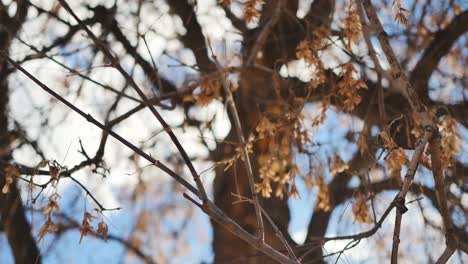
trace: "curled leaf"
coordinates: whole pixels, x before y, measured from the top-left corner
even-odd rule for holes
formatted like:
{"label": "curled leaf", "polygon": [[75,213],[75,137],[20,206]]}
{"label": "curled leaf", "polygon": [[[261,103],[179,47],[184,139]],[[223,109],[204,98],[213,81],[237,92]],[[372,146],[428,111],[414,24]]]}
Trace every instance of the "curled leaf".
{"label": "curled leaf", "polygon": [[98,227],[97,232],[98,234],[102,235],[103,238],[106,242],[107,240],[108,228],[107,224],[104,223],[104,221],[102,221],[98,223]]}
{"label": "curled leaf", "polygon": [[10,189],[10,185],[13,183],[14,179],[14,177],[19,177],[20,175],[20,173],[16,167],[12,165],[8,165],[5,169],[5,184],[2,189],[2,193],[7,194],[5,193],[9,193]]}

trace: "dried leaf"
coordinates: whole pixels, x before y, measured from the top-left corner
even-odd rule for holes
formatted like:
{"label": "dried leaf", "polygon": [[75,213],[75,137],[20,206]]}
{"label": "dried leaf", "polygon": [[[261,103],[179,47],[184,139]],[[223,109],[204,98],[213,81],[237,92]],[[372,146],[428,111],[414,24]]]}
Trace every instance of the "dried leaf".
{"label": "dried leaf", "polygon": [[218,0],[218,4],[219,3],[225,7],[230,7],[232,3],[232,0]]}
{"label": "dried leaf", "polygon": [[48,214],[54,211],[58,212],[59,210],[60,212],[60,208],[57,202],[58,199],[61,198],[56,192],[49,197],[47,206],[43,209],[43,214]]}
{"label": "dried leaf", "polygon": [[102,235],[103,238],[107,243],[108,228],[107,224],[104,223],[104,221],[102,221],[98,223],[98,227],[97,232],[98,234]]}
{"label": "dried leaf", "polygon": [[4,170],[5,174],[5,184],[2,189],[2,193],[7,194],[5,193],[9,193],[10,189],[10,185],[13,184],[14,180],[14,177],[19,177],[20,175],[20,173],[16,167],[17,166],[9,165],[7,166],[6,166]]}
{"label": "dried leaf", "polygon": [[394,138],[391,138],[389,134],[384,130],[382,131],[381,131],[379,135],[385,145],[388,149],[395,149],[397,146],[393,139]]}
{"label": "dried leaf", "polygon": [[342,172],[348,169],[349,168],[348,164],[344,163],[343,161],[338,154],[335,154],[332,168],[331,169],[331,174],[334,176],[338,175],[337,174]]}
{"label": "dried leaf", "polygon": [[49,163],[49,160],[42,160],[41,163],[40,161],[36,167],[37,168],[42,168],[46,167]]}
{"label": "dried leaf", "polygon": [[89,234],[93,234],[93,228],[90,224],[93,220],[95,218],[91,213],[87,212],[85,212],[83,218],[82,225],[79,230],[81,235],[80,238],[79,243],[81,243],[82,239]]}
{"label": "dried leaf", "polygon": [[271,197],[272,188],[271,187],[270,180],[268,179],[263,179],[262,183],[259,183],[255,184],[255,192],[258,193],[262,192],[261,193],[263,197],[267,198]]}
{"label": "dried leaf", "polygon": [[367,205],[366,200],[364,195],[360,193],[358,196],[357,200],[353,205],[352,209],[356,220],[360,223],[368,223],[366,224],[372,223],[372,219],[369,214],[369,209]]}
{"label": "dried leaf", "polygon": [[50,217],[48,217],[46,221],[42,227],[41,228],[38,234],[38,242],[40,242],[46,234],[51,233],[52,233],[58,230],[58,226],[52,221]]}
{"label": "dried leaf", "polygon": [[347,15],[343,22],[344,26],[345,35],[347,39],[346,45],[348,49],[351,49],[351,45],[353,44],[357,44],[359,41],[362,35],[361,25],[360,18],[356,11],[355,10],[354,5],[354,1],[350,1],[349,4]]}
{"label": "dried leaf", "polygon": [[355,79],[354,76],[357,72],[352,63],[347,63],[342,66],[343,73],[343,77],[337,86],[338,90],[338,94],[342,99],[343,103],[343,107],[345,111],[352,111],[362,100],[358,92],[361,89],[367,89],[367,85],[363,81],[359,79]]}

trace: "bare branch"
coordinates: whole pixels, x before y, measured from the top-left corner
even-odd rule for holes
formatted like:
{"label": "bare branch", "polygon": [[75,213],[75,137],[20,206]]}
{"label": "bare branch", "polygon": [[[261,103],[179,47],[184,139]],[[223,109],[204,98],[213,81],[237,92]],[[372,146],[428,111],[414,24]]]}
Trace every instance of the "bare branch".
{"label": "bare branch", "polygon": [[196,184],[199,191],[199,198],[204,201],[208,200],[206,192],[198,174],[195,169],[188,156],[185,150],[182,146],[170,127],[152,104],[150,100],[146,96],[133,79],[123,68],[116,57],[110,52],[82,22],[65,1],[66,0],[58,0],[61,4],[78,22],[81,26],[87,33],[94,42],[99,49],[104,53],[107,58],[111,60],[113,65],[122,75],[125,78],[138,94],[156,118],[160,123],[175,145],[182,156],[184,161],[189,169]]}
{"label": "bare branch", "polygon": [[274,2],[275,5],[273,13],[264,26],[262,26],[261,30],[257,37],[255,42],[249,54],[245,63],[246,66],[250,66],[253,62],[258,53],[263,47],[268,36],[276,25],[280,18],[284,3],[284,1],[283,0],[279,0]]}
{"label": "bare branch", "polygon": [[152,164],[159,168],[165,172],[189,190],[194,194],[200,197],[198,190],[196,189],[189,183],[183,178],[174,172],[166,166],[125,139],[115,132],[109,129],[109,128],[98,121],[89,114],[87,114],[62,97],[36,78],[13,60],[11,58],[7,57],[8,62],[11,64],[39,86],[48,93],[60,101],[72,110],[77,113],[83,117],[89,122],[95,125],[107,133],[138,154],[144,158]]}
{"label": "bare branch", "polygon": [[[375,9],[372,4],[370,0],[360,0],[365,9],[370,22],[376,30],[377,36],[391,68],[391,74],[392,78],[390,81],[392,82],[392,86],[399,88],[405,97],[409,104],[413,112],[425,112],[426,108],[419,100],[415,92],[407,78],[405,73],[396,56],[391,46],[387,35],[383,28],[378,17]],[[432,124],[428,117],[423,119],[423,126]]]}
{"label": "bare branch", "polygon": [[408,210],[405,205],[405,199],[406,195],[409,190],[418,166],[420,158],[423,152],[426,145],[433,135],[433,131],[430,130],[430,127],[428,127],[425,132],[424,136],[421,141],[416,148],[414,152],[407,171],[405,176],[403,182],[401,189],[395,199],[397,211],[396,212],[395,228],[394,230],[392,252],[391,259],[391,263],[397,263],[398,251],[399,244],[400,240],[400,229],[401,225],[402,215]]}
{"label": "bare branch", "polygon": [[185,35],[181,36],[181,40],[186,47],[192,50],[195,56],[197,63],[198,67],[204,72],[208,72],[214,69],[216,69],[216,65],[211,60],[208,54],[208,49],[206,41],[200,25],[197,20],[195,11],[193,7],[189,4],[187,0],[181,0],[177,1],[170,1],[166,2],[171,6],[171,11],[180,16],[182,20],[184,26],[187,30]]}

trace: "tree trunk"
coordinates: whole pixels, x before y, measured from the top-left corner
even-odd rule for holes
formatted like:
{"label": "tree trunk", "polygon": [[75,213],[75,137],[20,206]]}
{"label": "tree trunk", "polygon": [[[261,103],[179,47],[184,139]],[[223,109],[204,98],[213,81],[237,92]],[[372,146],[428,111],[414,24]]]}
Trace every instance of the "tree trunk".
{"label": "tree trunk", "polygon": [[[11,185],[8,194],[0,193],[0,215],[1,219],[0,224],[1,230],[5,233],[14,256],[15,263],[22,264],[40,263],[40,255],[34,239],[31,234],[31,228],[26,218],[25,212],[16,180]],[[17,13],[14,17],[10,17],[6,14],[6,10],[2,10],[3,6],[0,6],[0,106],[0,189],[5,185],[5,164],[9,162],[11,158],[10,140],[8,128],[8,106],[9,90],[7,78],[10,72],[7,61],[1,55],[8,55],[11,39],[19,30],[26,17],[27,9],[26,3],[22,1],[18,1]]]}
{"label": "tree trunk", "polygon": [[[223,166],[219,166],[216,170],[216,176],[214,186],[214,196],[216,205],[225,212],[235,221],[252,234],[255,234],[257,229],[257,222],[253,204],[244,201],[240,202],[241,197],[251,199],[250,189],[244,162],[239,158],[233,166],[226,171]],[[214,243],[215,263],[276,263],[275,261],[265,256],[254,248],[231,233],[223,227],[213,222],[214,230]],[[287,231],[289,220],[289,212],[287,204],[287,198],[280,199],[275,198],[274,193],[270,199],[261,199],[261,206],[268,214],[286,238],[288,237]],[[265,242],[271,246],[287,253],[284,246],[278,238],[267,218],[263,217],[263,221],[265,226]],[[244,107],[239,107],[238,109],[244,131],[252,131],[258,119],[258,114],[255,112],[245,112]],[[261,140],[254,147],[254,153],[250,156],[253,170],[255,177],[255,181],[259,182],[258,172],[259,170],[258,157],[262,152]],[[219,145],[215,156],[227,158],[234,156],[236,146],[228,143]],[[232,129],[225,142],[237,142],[237,138],[234,131]],[[243,105],[241,102],[236,105]]]}

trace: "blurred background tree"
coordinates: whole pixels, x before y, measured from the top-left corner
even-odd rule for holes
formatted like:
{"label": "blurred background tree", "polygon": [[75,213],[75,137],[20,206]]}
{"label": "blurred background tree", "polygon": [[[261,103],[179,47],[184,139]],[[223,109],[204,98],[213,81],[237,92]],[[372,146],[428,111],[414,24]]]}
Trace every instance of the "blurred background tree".
{"label": "blurred background tree", "polygon": [[293,263],[405,261],[413,263],[446,262],[448,258],[458,264],[467,261],[467,138],[468,112],[466,75],[468,15],[465,1],[276,0],[199,1],[94,0],[80,1],[24,0],[0,0],[0,218],[0,263],[124,262],[147,263],[273,263],[286,260]]}

